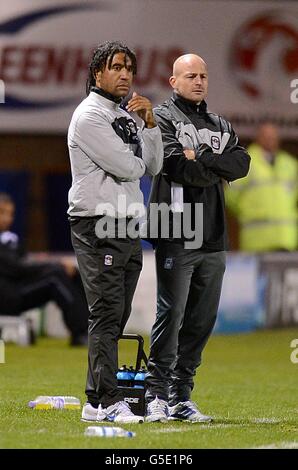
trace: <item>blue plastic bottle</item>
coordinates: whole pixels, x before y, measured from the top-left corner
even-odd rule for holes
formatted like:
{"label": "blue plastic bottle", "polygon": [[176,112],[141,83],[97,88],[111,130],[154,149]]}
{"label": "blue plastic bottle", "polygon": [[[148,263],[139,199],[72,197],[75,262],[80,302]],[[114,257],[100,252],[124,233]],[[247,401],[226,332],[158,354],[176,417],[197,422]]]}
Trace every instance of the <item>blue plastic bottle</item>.
{"label": "blue plastic bottle", "polygon": [[110,427],[94,426],[90,426],[84,432],[85,436],[89,436],[106,437],[110,438],[111,437],[125,437],[130,438],[135,436],[135,433],[130,431],[125,430],[119,427]]}
{"label": "blue plastic bottle", "polygon": [[137,373],[135,376],[134,381],[134,388],[144,388],[144,384],[145,376],[147,372],[146,368],[144,367],[142,367]]}
{"label": "blue plastic bottle", "polygon": [[117,375],[118,386],[128,386],[130,377],[129,372],[125,364],[119,368]]}

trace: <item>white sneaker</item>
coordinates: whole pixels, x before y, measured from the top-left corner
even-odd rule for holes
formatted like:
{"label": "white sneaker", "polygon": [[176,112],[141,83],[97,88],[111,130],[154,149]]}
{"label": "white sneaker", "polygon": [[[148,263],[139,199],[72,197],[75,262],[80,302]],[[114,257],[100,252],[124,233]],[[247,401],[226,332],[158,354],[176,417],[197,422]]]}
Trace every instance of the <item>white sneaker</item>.
{"label": "white sneaker", "polygon": [[149,402],[147,406],[146,422],[160,422],[164,423],[168,421],[169,412],[168,405],[167,401],[160,399],[157,396],[153,401]]}
{"label": "white sneaker", "polygon": [[169,407],[170,416],[169,420],[180,420],[188,422],[196,422],[207,423],[212,421],[213,419],[212,417],[202,414],[198,409],[195,403],[189,400],[190,401],[180,402],[172,407]]}
{"label": "white sneaker", "polygon": [[81,420],[87,422],[91,422],[100,421],[104,420],[106,416],[102,409],[101,405],[98,406],[98,408],[93,407],[90,403],[88,403],[88,402],[84,404],[82,411],[82,416]]}
{"label": "white sneaker", "polygon": [[128,404],[124,401],[120,401],[102,410],[106,417],[106,421],[110,421],[110,422],[127,424],[130,423],[144,423],[144,417],[136,415],[132,412]]}

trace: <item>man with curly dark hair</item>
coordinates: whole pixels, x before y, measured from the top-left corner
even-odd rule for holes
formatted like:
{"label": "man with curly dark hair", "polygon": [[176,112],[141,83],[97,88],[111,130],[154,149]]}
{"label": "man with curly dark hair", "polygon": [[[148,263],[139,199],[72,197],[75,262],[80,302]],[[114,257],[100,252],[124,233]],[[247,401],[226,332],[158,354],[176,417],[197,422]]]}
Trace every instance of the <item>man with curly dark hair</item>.
{"label": "man with curly dark hair", "polygon": [[[146,172],[154,176],[160,171],[163,157],[161,134],[153,116],[151,101],[134,92],[125,109],[120,106],[122,101],[129,93],[137,67],[135,54],[125,45],[119,42],[105,42],[95,50],[89,69],[86,90],[88,95],[74,112],[68,132],[68,142],[73,180],[69,195],[69,215],[73,243],[89,306],[89,346],[88,369],[86,389],[87,401],[83,408],[82,419],[86,421],[113,421],[117,423],[143,422],[143,417],[134,415],[117,386],[116,374],[118,367],[118,341],[130,315],[132,301],[142,265],[142,251],[138,234],[136,206],[143,205],[143,196],[140,190],[140,179]],[[142,129],[138,129],[129,112],[136,112],[144,123]],[[107,216],[113,223],[114,233],[104,234],[104,228]],[[133,237],[128,229],[135,222],[137,236]]]}

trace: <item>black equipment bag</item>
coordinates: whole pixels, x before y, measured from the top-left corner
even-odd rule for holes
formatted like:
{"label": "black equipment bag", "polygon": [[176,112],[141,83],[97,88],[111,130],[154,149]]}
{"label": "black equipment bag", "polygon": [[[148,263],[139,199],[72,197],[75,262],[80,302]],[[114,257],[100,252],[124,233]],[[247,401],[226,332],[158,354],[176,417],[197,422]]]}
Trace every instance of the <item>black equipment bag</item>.
{"label": "black equipment bag", "polygon": [[[120,385],[118,380],[118,387],[122,392],[124,396],[124,400],[129,404],[131,409],[133,413],[137,415],[144,416],[145,414],[145,388],[135,388],[133,381],[131,382],[129,386],[124,386]],[[136,374],[141,368],[142,360],[146,367],[148,360],[144,350],[144,340],[142,336],[138,334],[124,334],[120,336],[120,339],[137,341],[138,345],[136,361],[135,370]]]}

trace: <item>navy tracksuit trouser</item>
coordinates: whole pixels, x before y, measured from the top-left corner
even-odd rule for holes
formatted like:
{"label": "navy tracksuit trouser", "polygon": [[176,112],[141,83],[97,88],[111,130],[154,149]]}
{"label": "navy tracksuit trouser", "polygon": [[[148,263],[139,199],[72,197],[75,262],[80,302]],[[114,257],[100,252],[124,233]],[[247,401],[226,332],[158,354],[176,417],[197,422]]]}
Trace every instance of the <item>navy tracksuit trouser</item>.
{"label": "navy tracksuit trouser", "polygon": [[117,388],[118,354],[118,341],[130,316],[133,297],[142,266],[142,250],[139,238],[105,238],[101,239],[96,236],[95,227],[99,217],[70,217],[72,242],[76,255],[89,307],[88,349],[88,371],[85,391],[89,402],[95,405],[100,404],[105,408],[123,399],[122,392]]}
{"label": "navy tracksuit trouser", "polygon": [[225,269],[225,252],[205,252],[184,248],[183,244],[169,241],[160,240],[156,249],[157,289],[157,313],[155,322],[152,329],[150,351],[146,381],[146,401],[150,401],[157,396],[165,400],[169,400],[171,406],[181,401],[189,400],[194,384],[194,376],[197,368],[201,362],[201,355],[214,326],[216,319],[223,277]]}

